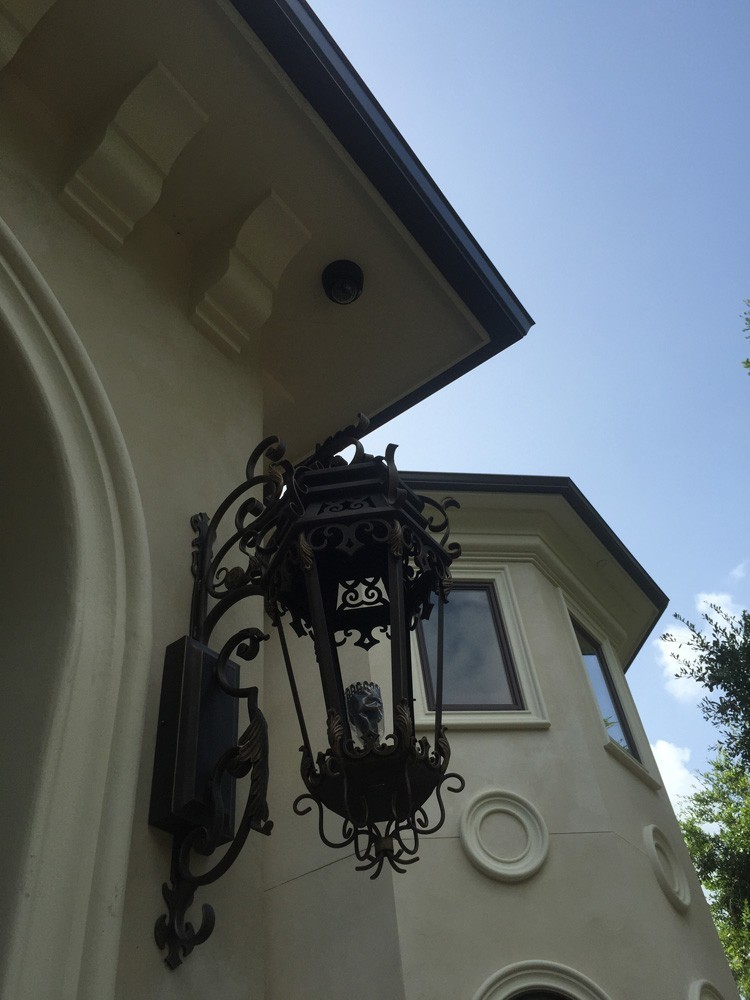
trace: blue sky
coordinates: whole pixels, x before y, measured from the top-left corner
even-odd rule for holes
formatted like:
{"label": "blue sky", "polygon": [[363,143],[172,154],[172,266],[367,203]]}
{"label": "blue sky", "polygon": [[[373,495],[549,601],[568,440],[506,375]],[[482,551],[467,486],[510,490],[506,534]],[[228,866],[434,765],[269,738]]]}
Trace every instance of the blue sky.
{"label": "blue sky", "polygon": [[[674,609],[696,619],[701,594],[721,595],[739,607],[750,606],[749,457],[750,379],[739,364],[750,352],[742,333],[743,301],[750,296],[750,58],[750,4],[745,0],[629,0],[625,5],[584,0],[312,0],[313,8],[537,323],[525,340],[367,438],[374,451],[395,440],[401,469],[569,475],[672,600],[662,628],[671,628]],[[657,643],[648,642],[627,675],[672,794],[687,789],[686,769],[702,766],[715,732],[702,721],[694,689],[671,683]]]}

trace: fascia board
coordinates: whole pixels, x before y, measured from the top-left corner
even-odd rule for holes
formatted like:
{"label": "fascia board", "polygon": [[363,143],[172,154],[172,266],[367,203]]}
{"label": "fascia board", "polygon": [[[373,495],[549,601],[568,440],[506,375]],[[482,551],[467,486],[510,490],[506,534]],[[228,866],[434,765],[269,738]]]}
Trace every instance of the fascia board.
{"label": "fascia board", "polygon": [[571,479],[566,477],[527,476],[399,471],[400,475],[416,493],[474,494],[560,496],[641,591],[655,609],[652,619],[644,628],[624,668],[630,665],[668,605],[668,597],[607,524]]}
{"label": "fascia board", "polygon": [[237,11],[380,194],[488,334],[489,343],[403,399],[370,416],[374,428],[525,336],[534,321],[478,244],[305,0],[230,0]]}

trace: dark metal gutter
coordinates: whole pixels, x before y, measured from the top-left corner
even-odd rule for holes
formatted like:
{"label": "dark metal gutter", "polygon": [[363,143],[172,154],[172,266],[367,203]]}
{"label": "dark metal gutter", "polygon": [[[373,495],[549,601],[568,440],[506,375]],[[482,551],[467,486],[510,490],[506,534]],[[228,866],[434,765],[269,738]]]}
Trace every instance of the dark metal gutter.
{"label": "dark metal gutter", "polygon": [[655,608],[655,615],[640,644],[633,654],[632,661],[668,605],[668,597],[625,546],[569,477],[527,476],[423,472],[403,472],[399,474],[415,492],[474,493],[556,495],[564,499],[597,539],[601,542],[613,558],[634,581]]}
{"label": "dark metal gutter", "polygon": [[[444,196],[305,0],[231,0],[234,7],[358,165],[487,332],[491,342],[432,381],[427,391],[424,386],[407,399],[410,405],[524,337],[534,322]],[[404,399],[371,418],[376,427],[407,408]]]}

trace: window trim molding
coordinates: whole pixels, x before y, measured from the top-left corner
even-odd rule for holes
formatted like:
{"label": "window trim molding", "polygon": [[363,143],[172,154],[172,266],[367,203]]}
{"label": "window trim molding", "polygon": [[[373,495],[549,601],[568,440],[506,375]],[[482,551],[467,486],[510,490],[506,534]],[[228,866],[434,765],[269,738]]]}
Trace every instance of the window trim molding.
{"label": "window trim molding", "polygon": [[[636,740],[616,684],[609,654],[605,650],[603,642],[598,638],[579,620],[571,614],[570,619],[587,675],[608,740],[607,746],[612,744],[631,756],[636,762],[641,763],[641,750]],[[590,677],[585,657],[591,655],[580,648],[582,638],[593,647],[593,654],[596,658],[603,681],[611,702],[615,718],[627,746],[614,739],[606,726],[602,712],[602,708]]]}
{"label": "window trim molding", "polygon": [[609,737],[604,746],[605,751],[621,764],[628,769],[649,787],[654,790],[660,790],[662,785],[649,771],[642,760],[637,760],[614,740]]}
{"label": "window trim molding", "polygon": [[[548,729],[550,724],[535,671],[518,604],[513,588],[508,565],[500,560],[474,560],[470,556],[462,558],[453,575],[457,583],[489,583],[493,588],[512,661],[521,698],[526,707],[522,709],[467,710],[443,710],[443,717],[450,731],[481,729]],[[418,730],[434,730],[435,712],[429,709],[418,639],[415,628],[411,638],[415,701],[415,723]]]}
{"label": "window trim molding", "polygon": [[[513,656],[507,637],[504,619],[499,604],[497,590],[493,579],[460,580],[455,578],[449,595],[452,596],[461,591],[480,591],[487,594],[488,606],[493,627],[496,636],[500,664],[505,667],[507,685],[512,701],[504,704],[449,704],[443,698],[443,712],[480,712],[491,713],[525,710],[525,704],[518,679]],[[434,713],[435,696],[431,665],[429,659],[423,624],[419,620],[416,630],[427,708]]]}
{"label": "window trim molding", "polygon": [[[601,728],[603,749],[615,760],[626,768],[652,790],[658,791],[663,787],[647,735],[644,730],[623,671],[612,644],[592,617],[584,611],[582,607],[570,599],[562,589],[558,589],[562,606],[568,619],[570,636],[580,670]],[[601,648],[612,685],[623,711],[626,715],[629,728],[640,755],[639,760],[613,740],[606,729],[599,705],[584,664],[573,625],[575,620]]]}

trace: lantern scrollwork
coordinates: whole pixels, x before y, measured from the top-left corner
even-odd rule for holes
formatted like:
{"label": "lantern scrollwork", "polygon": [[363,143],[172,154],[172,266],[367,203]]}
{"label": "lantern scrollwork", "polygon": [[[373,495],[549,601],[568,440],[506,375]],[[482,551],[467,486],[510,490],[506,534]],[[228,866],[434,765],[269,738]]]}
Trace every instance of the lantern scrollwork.
{"label": "lantern scrollwork", "polygon": [[[447,771],[451,753],[442,723],[443,608],[451,588],[450,565],[461,550],[448,540],[448,510],[457,503],[417,496],[399,476],[391,444],[383,457],[367,454],[360,439],[368,425],[364,417],[359,422],[325,441],[306,462],[291,465],[278,438],[265,438],[249,458],[244,481],[222,502],[213,517],[194,515],[193,577],[190,636],[169,647],[162,690],[161,723],[149,821],[175,834],[171,886],[163,886],[170,912],[157,923],[157,943],[169,949],[167,962],[172,967],[213,929],[213,910],[205,905],[202,926],[196,932],[184,917],[196,888],[224,874],[250,831],[271,832],[266,801],[265,721],[257,705],[257,688],[241,686],[235,657],[253,662],[269,636],[256,626],[235,631],[215,654],[209,646],[215,629],[234,605],[251,598],[259,599],[278,638],[301,731],[301,776],[306,790],[292,805],[300,816],[317,806],[319,835],[327,846],[353,849],[361,869],[377,878],[386,863],[398,873],[417,860],[420,838],[439,829],[445,818],[442,790],[461,791],[465,782]],[[434,611],[438,615],[437,705],[433,746],[415,731],[410,632]],[[298,637],[311,639],[319,675],[327,745],[313,752],[285,625]],[[222,860],[204,876],[192,875],[188,862],[191,849],[209,855],[222,843],[230,843]],[[234,832],[234,780],[249,773],[252,780],[245,815]],[[238,741],[236,705],[247,699],[251,724]],[[325,810],[340,820],[339,839],[331,839],[325,831]],[[434,793],[438,815],[431,822],[425,805]],[[183,716],[192,720],[187,750]],[[213,747],[213,765],[206,765],[206,746]],[[190,757],[187,778],[179,771]],[[340,453],[354,449],[348,462]]]}

